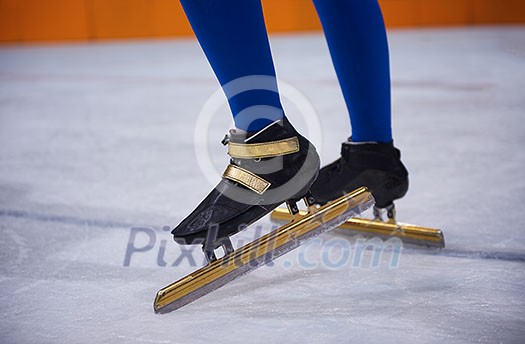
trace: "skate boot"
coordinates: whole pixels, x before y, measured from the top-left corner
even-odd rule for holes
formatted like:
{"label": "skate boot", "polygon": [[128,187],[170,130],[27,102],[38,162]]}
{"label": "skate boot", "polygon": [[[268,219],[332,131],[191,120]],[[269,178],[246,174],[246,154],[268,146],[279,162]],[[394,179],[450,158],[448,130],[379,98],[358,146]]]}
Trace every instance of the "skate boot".
{"label": "skate boot", "polygon": [[228,153],[231,158],[219,184],[215,187],[190,215],[183,220],[172,232],[175,241],[180,244],[203,244],[204,253],[210,262],[216,259],[214,251],[221,246],[226,254],[233,251],[229,237],[256,221],[284,202],[291,207],[296,207],[295,202],[305,196],[309,191],[319,172],[319,157],[314,146],[294,129],[286,118],[275,122],[256,133],[242,133],[232,128],[222,143],[228,146]]}
{"label": "skate boot", "polygon": [[408,173],[400,159],[400,151],[393,146],[393,142],[387,143],[353,143],[350,138],[342,144],[341,157],[337,160],[321,169],[318,177],[311,190],[316,203],[323,205],[342,195],[361,186],[366,186],[372,193],[376,201],[374,209],[374,216],[376,220],[383,220],[383,216],[386,211],[389,222],[395,222],[395,209],[393,201],[403,197],[408,189]]}

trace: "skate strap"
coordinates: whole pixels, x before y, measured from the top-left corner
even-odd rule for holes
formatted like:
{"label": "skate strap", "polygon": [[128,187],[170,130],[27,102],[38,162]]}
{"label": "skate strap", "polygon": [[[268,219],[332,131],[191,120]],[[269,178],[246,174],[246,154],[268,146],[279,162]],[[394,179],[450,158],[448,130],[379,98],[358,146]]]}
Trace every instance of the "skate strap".
{"label": "skate strap", "polygon": [[259,194],[262,194],[270,187],[271,183],[251,172],[235,165],[229,164],[223,174],[223,178],[225,178],[234,181]]}
{"label": "skate strap", "polygon": [[250,159],[275,157],[294,153],[299,151],[299,139],[295,136],[286,139],[275,141],[259,143],[252,143],[248,144],[242,143],[228,142],[228,153],[231,157],[236,158]]}

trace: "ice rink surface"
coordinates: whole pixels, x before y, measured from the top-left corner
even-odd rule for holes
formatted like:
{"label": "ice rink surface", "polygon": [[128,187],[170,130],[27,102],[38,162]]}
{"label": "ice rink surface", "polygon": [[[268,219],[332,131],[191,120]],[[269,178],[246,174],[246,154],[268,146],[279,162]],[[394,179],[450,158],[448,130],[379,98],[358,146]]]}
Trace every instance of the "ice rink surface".
{"label": "ice rink surface", "polygon": [[[372,262],[375,251],[367,249],[359,262],[356,256],[358,239],[339,232],[325,234],[316,241],[277,260],[273,266],[264,267],[167,316],[153,314],[152,303],[155,291],[197,268],[203,262],[199,248],[190,257],[174,244],[164,226],[175,226],[205,196],[228,160],[220,141],[232,122],[224,103],[209,118],[201,111],[218,86],[195,40],[139,41],[68,45],[4,46],[0,48],[0,343],[467,343],[524,343],[525,331],[525,245],[523,205],[525,200],[525,27],[390,31],[395,141],[411,174],[410,194],[397,203],[399,220],[444,229],[447,249],[440,251],[405,246],[396,265],[391,262],[392,251],[385,250],[375,267]],[[324,164],[338,157],[340,144],[350,133],[349,122],[322,34],[272,37],[271,42],[289,118],[320,147]],[[258,235],[253,227],[236,236],[235,244]],[[207,153],[195,154],[195,139],[206,142]],[[265,217],[258,228],[268,232],[273,223]]]}

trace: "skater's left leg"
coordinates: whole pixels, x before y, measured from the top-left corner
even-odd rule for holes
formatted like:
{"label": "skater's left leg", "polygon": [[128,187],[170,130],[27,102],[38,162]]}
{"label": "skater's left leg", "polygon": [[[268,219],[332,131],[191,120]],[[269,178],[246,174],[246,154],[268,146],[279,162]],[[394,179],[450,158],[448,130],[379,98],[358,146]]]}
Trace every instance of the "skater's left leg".
{"label": "skater's left leg", "polygon": [[408,173],[400,159],[400,151],[393,146],[391,123],[391,104],[389,58],[388,45],[385,27],[377,0],[314,0],[326,37],[336,72],[350,116],[352,131],[352,139],[342,144],[341,158],[321,169],[319,176],[311,189],[317,203],[324,204],[360,186],[367,186],[373,193],[378,207],[382,208],[392,205],[393,200],[403,197],[408,189]]}
{"label": "skater's left leg", "polygon": [[389,54],[386,32],[380,8],[376,0],[313,0],[322,24],[335,69],[349,113],[352,127],[352,142],[392,142]]}

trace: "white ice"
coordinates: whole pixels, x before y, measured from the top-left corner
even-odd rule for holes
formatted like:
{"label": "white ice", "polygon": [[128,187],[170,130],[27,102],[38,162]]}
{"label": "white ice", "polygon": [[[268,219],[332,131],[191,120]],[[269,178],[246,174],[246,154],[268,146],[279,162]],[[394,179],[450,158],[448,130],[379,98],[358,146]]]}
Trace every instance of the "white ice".
{"label": "white ice", "polygon": [[[377,268],[369,265],[375,251],[366,250],[360,267],[354,267],[357,239],[340,232],[326,234],[305,249],[294,251],[276,261],[274,266],[262,268],[168,315],[155,315],[151,307],[155,291],[195,269],[186,258],[177,267],[170,266],[182,253],[163,226],[175,226],[213,187],[208,179],[227,164],[224,147],[219,143],[231,122],[226,106],[222,104],[208,126],[196,128],[203,106],[217,89],[217,83],[195,40],[138,41],[65,45],[3,46],[0,50],[0,343],[247,343],[523,343],[525,334],[525,217],[523,213],[525,186],[525,27],[494,27],[471,29],[400,30],[390,32],[395,140],[411,173],[410,193],[397,203],[399,220],[444,229],[448,248],[438,251],[405,246],[397,267],[390,264],[391,251],[385,251]],[[324,163],[335,159],[350,130],[344,105],[322,34],[272,36],[272,46],[290,120],[321,147]],[[208,153],[199,155],[214,168],[200,169],[194,149],[194,137],[207,139]],[[142,227],[131,246],[142,248],[151,240],[151,250],[132,253],[128,267],[124,264],[132,227]],[[252,227],[235,239],[247,241],[257,232]],[[270,219],[259,222],[264,232],[272,228]],[[313,269],[299,263],[304,252]],[[193,252],[197,265],[203,262],[198,248]],[[315,111],[303,119],[309,103]],[[327,263],[344,262],[332,270]]]}

